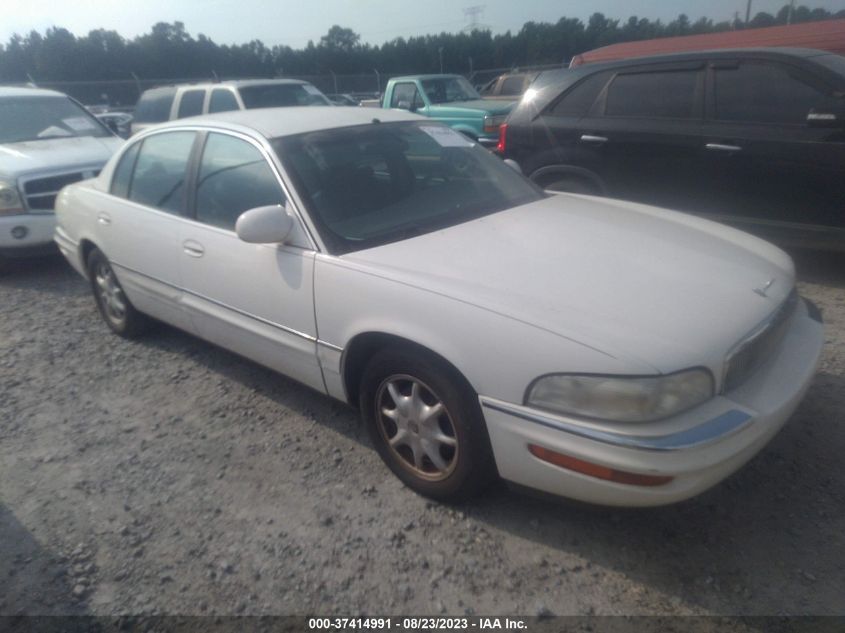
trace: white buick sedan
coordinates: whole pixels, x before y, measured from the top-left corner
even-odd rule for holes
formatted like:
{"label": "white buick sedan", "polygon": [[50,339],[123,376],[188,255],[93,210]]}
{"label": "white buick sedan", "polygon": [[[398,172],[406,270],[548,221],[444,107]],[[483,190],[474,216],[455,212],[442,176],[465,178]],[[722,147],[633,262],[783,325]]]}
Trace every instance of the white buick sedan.
{"label": "white buick sedan", "polygon": [[743,465],[775,435],[795,409],[813,377],[824,338],[819,310],[796,294],[793,264],[784,252],[747,234],[687,215],[608,199],[544,193],[493,155],[444,126],[409,113],[310,107],[236,112],[168,123],[133,137],[95,179],[68,186],[58,196],[56,241],[71,264],[89,280],[99,310],[109,328],[123,336],[139,335],[152,317],[223,346],[360,409],[374,444],[387,466],[412,489],[436,499],[460,499],[478,491],[498,476],[521,485],[595,503],[632,506],[665,504],[687,498],[712,486]]}

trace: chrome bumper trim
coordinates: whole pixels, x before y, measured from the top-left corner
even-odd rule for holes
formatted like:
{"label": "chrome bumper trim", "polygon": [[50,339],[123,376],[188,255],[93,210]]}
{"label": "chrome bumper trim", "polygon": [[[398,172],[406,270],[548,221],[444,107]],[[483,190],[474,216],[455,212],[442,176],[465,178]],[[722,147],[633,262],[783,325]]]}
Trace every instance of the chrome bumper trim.
{"label": "chrome bumper trim", "polygon": [[654,451],[671,451],[687,449],[713,443],[739,431],[753,421],[753,416],[741,410],[733,409],[690,429],[661,436],[642,436],[626,435],[579,425],[553,415],[537,410],[481,396],[480,401],[483,407],[503,413],[556,430],[599,442],[625,448]]}

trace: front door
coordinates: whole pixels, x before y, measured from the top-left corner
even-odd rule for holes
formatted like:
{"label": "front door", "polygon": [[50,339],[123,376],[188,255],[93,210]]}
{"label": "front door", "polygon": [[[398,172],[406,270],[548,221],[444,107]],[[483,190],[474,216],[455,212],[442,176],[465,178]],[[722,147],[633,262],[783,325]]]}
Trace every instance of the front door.
{"label": "front door", "polygon": [[298,223],[289,244],[253,244],[240,241],[235,232],[236,219],[245,211],[259,206],[280,205],[281,214],[286,201],[275,172],[259,145],[243,138],[222,133],[209,133],[200,157],[193,197],[194,219],[185,222],[182,234],[181,268],[185,294],[183,301],[200,336],[239,353],[317,389],[324,389],[316,352],[316,331],[313,300],[313,270],[315,254]]}
{"label": "front door", "polygon": [[704,212],[740,225],[788,238],[790,231],[815,227],[822,232],[832,227],[845,228],[845,138],[841,131],[808,127],[807,114],[814,108],[822,110],[833,100],[832,89],[803,69],[775,61],[745,60],[712,64],[711,72],[712,97],[704,130],[704,151],[708,158],[703,176],[708,179],[713,195]]}

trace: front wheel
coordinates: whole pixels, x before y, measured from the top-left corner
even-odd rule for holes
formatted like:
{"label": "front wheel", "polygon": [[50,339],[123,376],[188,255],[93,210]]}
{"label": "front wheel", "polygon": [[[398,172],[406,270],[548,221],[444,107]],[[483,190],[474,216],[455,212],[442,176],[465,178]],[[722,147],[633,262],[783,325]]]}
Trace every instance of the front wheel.
{"label": "front wheel", "polygon": [[137,336],[148,329],[150,322],[149,318],[135,309],[124,292],[106,256],[99,250],[95,248],[90,253],[87,261],[89,277],[94,297],[99,311],[102,317],[111,330],[120,335],[129,338]]}
{"label": "front wheel", "polygon": [[372,358],[362,377],[359,400],[362,414],[375,447],[384,462],[408,487],[425,496],[444,501],[458,501],[474,495],[495,480],[496,476],[489,440],[476,396],[455,371],[444,362],[419,350],[409,349],[382,350]]}

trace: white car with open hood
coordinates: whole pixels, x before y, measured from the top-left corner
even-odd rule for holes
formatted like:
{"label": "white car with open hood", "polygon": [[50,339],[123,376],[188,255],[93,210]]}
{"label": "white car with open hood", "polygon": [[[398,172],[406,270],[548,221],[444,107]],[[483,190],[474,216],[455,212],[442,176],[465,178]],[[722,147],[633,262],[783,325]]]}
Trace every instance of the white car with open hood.
{"label": "white car with open hood", "polygon": [[615,505],[659,505],[688,498],[719,482],[755,455],[788,420],[812,380],[824,338],[819,310],[796,294],[793,263],[783,251],[744,233],[687,215],[618,201],[542,191],[490,153],[441,124],[403,112],[311,107],[237,112],[170,123],[135,136],[94,180],[67,186],[58,197],[56,242],[73,266],[88,278],[104,321],[118,334],[134,337],[154,317],[269,366],[321,392],[359,407],[375,446],[390,469],[414,490],[438,499],[457,499],[478,491],[498,476],[517,484],[591,502]]}
{"label": "white car with open hood", "polygon": [[62,93],[41,89],[0,87],[0,265],[3,260],[55,252],[53,237],[55,226],[53,207],[56,196],[61,188],[70,183],[95,176],[122,142],[80,105]]}

